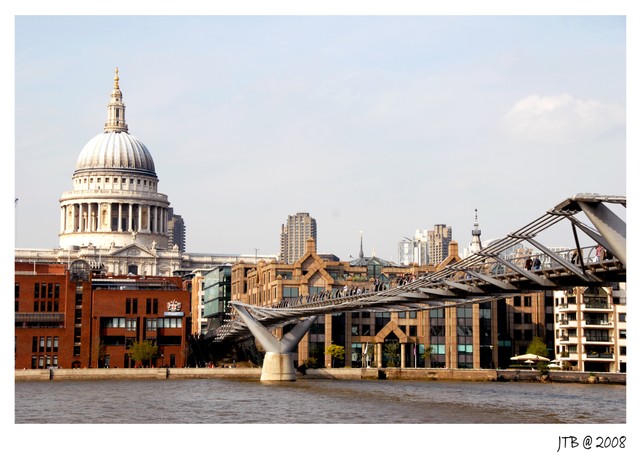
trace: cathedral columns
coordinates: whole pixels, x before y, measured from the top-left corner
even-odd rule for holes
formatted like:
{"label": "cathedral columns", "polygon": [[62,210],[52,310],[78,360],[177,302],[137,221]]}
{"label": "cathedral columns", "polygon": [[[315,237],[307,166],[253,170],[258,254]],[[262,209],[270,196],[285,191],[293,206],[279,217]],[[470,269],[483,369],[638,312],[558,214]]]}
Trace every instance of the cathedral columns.
{"label": "cathedral columns", "polygon": [[66,215],[67,207],[62,205],[61,209],[60,220],[60,233],[64,233],[66,229]]}
{"label": "cathedral columns", "polygon": [[73,191],[64,193],[59,202],[60,248],[86,247],[90,244],[95,248],[114,247],[125,247],[137,240],[137,244],[165,249],[168,243],[168,212],[166,208],[169,204],[166,195],[158,193],[153,160],[145,146],[134,137],[128,134],[128,127],[125,121],[125,107],[119,87],[119,77],[116,69],[113,90],[107,108],[107,119],[103,132],[95,136],[80,152],[72,179]]}
{"label": "cathedral columns", "polygon": [[86,231],[87,219],[87,217],[86,204],[80,204],[79,208],[80,214],[79,231],[82,232]]}
{"label": "cathedral columns", "polygon": [[94,231],[93,218],[94,213],[93,212],[93,204],[88,202],[87,207],[87,222],[85,231],[91,232]]}

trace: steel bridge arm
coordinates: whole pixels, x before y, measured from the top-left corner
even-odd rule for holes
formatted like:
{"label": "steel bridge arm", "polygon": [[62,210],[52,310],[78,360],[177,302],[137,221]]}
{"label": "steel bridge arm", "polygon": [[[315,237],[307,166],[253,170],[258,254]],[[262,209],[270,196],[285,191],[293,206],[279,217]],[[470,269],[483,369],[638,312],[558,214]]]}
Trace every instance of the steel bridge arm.
{"label": "steel bridge arm", "polygon": [[547,287],[551,288],[557,286],[554,282],[533,272],[519,266],[513,263],[495,255],[487,255],[495,259],[496,261],[520,275],[543,287]]}
{"label": "steel bridge arm", "polygon": [[503,290],[511,291],[515,291],[518,289],[513,285],[506,281],[502,281],[492,277],[470,270],[465,270],[465,272],[474,278],[478,279]]}

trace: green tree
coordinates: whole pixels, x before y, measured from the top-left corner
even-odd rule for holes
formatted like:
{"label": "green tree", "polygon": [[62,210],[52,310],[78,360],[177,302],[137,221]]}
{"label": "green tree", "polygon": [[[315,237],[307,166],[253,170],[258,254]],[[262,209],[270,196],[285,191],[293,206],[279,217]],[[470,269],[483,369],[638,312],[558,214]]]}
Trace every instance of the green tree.
{"label": "green tree", "polygon": [[424,353],[421,355],[424,361],[425,365],[425,367],[431,367],[431,355],[433,351],[433,346],[429,345],[424,347]]}
{"label": "green tree", "polygon": [[384,345],[384,349],[385,355],[387,359],[387,367],[394,367],[399,366],[400,358],[399,352],[400,350],[400,345],[398,341],[392,341]]}
{"label": "green tree", "polygon": [[157,355],[158,347],[149,340],[144,340],[140,342],[135,341],[130,345],[129,349],[129,353],[133,361],[137,363],[140,362],[144,367],[149,366],[150,360]]}
{"label": "green tree", "polygon": [[95,336],[91,345],[91,355],[89,367],[92,368],[94,363],[96,368],[100,367],[100,362],[103,361],[106,355],[106,348],[103,341],[101,340],[99,336]]}
{"label": "green tree", "polygon": [[326,348],[325,353],[331,356],[332,362],[331,361],[332,368],[334,365],[334,360],[344,360],[345,356],[345,350],[343,346],[337,345],[333,343]]}
{"label": "green tree", "polygon": [[[529,345],[527,349],[527,353],[534,354],[540,356],[547,357],[548,353],[546,344],[542,338],[536,336]],[[548,363],[544,361],[538,361],[537,366],[538,370],[540,370],[542,374],[546,374],[548,371],[547,365]]]}
{"label": "green tree", "polygon": [[540,356],[547,357],[548,353],[547,346],[543,339],[537,336],[535,336],[529,345],[526,353],[534,354]]}

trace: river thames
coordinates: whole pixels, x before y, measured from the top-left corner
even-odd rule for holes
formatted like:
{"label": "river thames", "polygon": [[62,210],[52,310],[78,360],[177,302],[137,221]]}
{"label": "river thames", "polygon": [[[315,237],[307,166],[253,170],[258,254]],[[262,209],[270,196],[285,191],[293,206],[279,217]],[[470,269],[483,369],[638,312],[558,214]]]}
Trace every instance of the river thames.
{"label": "river thames", "polygon": [[68,472],[111,471],[118,465],[165,471],[196,467],[209,469],[232,468],[241,471],[281,471],[283,467],[315,473],[355,468],[371,471],[428,470],[445,462],[453,468],[471,465],[475,471],[537,471],[551,464],[554,471],[569,471],[580,466],[601,470],[630,458],[633,443],[629,429],[625,385],[566,383],[299,379],[294,382],[265,383],[257,380],[222,379],[169,379],[157,380],[20,381],[15,383],[15,421],[9,454],[40,470],[57,463]]}
{"label": "river thames", "polygon": [[303,379],[295,382],[270,383],[248,380],[197,379],[193,380],[133,380],[103,381],[19,382],[15,384],[15,424],[318,424],[624,424],[626,420],[626,387],[622,385],[587,384],[571,383],[428,381],[322,380]]}

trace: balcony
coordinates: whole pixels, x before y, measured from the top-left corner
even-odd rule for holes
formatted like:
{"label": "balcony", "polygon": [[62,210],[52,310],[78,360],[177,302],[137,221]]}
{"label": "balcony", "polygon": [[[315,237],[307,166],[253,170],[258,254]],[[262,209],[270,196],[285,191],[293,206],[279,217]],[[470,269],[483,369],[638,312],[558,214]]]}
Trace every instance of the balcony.
{"label": "balcony", "polygon": [[577,327],[577,324],[578,326],[577,320],[562,319],[558,321],[559,326],[562,326]]}
{"label": "balcony", "polygon": [[592,352],[586,352],[586,357],[590,359],[613,359],[613,353],[599,353],[590,351]]}
{"label": "balcony", "polygon": [[585,304],[585,308],[588,309],[598,309],[609,310],[611,309],[611,305],[609,303],[607,299],[602,300],[600,299],[589,299],[585,298],[584,302]]}
{"label": "balcony", "polygon": [[584,320],[582,325],[586,327],[586,326],[605,327],[610,327],[614,324],[607,319],[601,319],[589,318]]}

